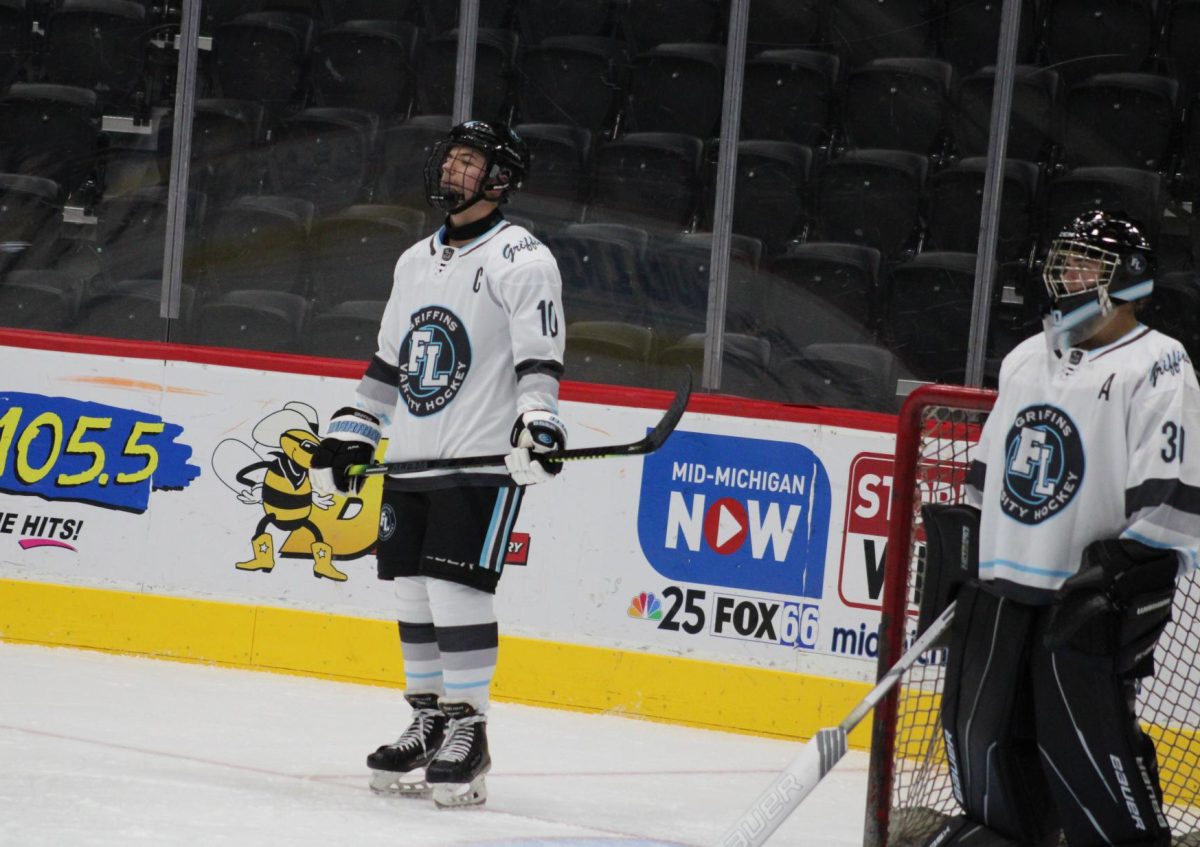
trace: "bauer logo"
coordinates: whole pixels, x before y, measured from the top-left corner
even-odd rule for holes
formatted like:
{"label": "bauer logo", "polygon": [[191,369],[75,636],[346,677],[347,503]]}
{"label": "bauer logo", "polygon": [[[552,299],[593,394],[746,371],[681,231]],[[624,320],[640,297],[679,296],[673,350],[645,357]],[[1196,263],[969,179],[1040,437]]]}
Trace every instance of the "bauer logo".
{"label": "bauer logo", "polygon": [[643,554],[658,573],[671,580],[813,598],[822,597],[831,503],[829,479],[824,466],[811,450],[799,444],[677,431],[662,448],[645,459],[637,530]]}

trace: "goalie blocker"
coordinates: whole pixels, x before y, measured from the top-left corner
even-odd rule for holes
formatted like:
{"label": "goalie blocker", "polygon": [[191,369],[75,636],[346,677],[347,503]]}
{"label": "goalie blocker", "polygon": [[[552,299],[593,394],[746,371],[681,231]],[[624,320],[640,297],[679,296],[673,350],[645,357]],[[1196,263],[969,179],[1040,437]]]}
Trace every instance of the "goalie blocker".
{"label": "goalie blocker", "polygon": [[[1060,827],[1073,847],[1109,845],[1169,845],[1170,833],[1163,811],[1153,742],[1137,725],[1133,708],[1135,680],[1152,673],[1154,645],[1169,620],[1178,562],[1175,552],[1115,539],[1094,542],[1084,549],[1080,572],[1063,585],[1052,605],[1034,606],[1004,596],[1001,587],[969,578],[958,588],[942,712],[944,738],[955,798],[966,814],[947,820],[927,844],[942,847],[953,845],[1055,845]],[[946,534],[958,528],[935,516],[927,568],[936,592],[955,563],[946,563]]]}

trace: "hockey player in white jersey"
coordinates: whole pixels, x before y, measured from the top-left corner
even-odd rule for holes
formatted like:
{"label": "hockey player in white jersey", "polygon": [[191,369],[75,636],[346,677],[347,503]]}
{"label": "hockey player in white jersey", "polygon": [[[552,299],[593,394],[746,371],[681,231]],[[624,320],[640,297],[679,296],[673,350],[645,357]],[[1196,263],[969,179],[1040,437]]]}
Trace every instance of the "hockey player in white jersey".
{"label": "hockey player in white jersey", "polygon": [[487,799],[483,776],[491,766],[485,731],[490,684],[496,664],[498,636],[493,600],[525,485],[551,480],[562,464],[538,462],[536,454],[566,447],[567,432],[557,410],[565,338],[559,269],[548,249],[526,230],[505,220],[499,208],[527,174],[530,154],[523,140],[504,124],[472,121],[457,125],[431,152],[424,171],[428,202],[447,213],[444,226],[403,253],[395,266],[393,288],[382,317],[377,351],[357,389],[354,405],[337,411],[313,460],[312,483],[317,491],[355,491],[362,477],[347,477],[348,466],[371,462],[381,437],[387,435],[386,462],[508,453],[505,464],[466,472],[436,471],[385,479],[377,553],[379,578],[393,583],[412,722],[397,741],[368,755],[375,790],[432,797],[441,806],[478,804]]}
{"label": "hockey player in white jersey", "polygon": [[1077,217],[1053,240],[1043,273],[1053,306],[1042,333],[1023,342],[1003,360],[996,403],[986,423],[968,477],[968,499],[980,506],[979,579],[962,586],[954,616],[942,720],[954,792],[965,814],[948,820],[926,845],[988,847],[1057,844],[1060,829],[1070,847],[1170,844],[1153,743],[1136,722],[1133,705],[1137,681],[1155,673],[1155,643],[1168,622],[1177,573],[1200,565],[1200,449],[1186,443],[1200,433],[1200,391],[1192,362],[1180,343],[1138,323],[1134,305],[1152,292],[1155,257],[1138,226],[1121,216],[1096,211]]}

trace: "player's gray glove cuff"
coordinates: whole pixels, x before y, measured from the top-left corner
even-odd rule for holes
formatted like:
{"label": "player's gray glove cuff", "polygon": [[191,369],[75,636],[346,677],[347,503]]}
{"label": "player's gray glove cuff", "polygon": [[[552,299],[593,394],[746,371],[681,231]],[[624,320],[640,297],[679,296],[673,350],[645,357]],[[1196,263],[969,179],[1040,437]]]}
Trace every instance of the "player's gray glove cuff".
{"label": "player's gray glove cuff", "polygon": [[314,451],[309,474],[312,487],[318,494],[330,496],[334,494],[350,495],[357,494],[365,480],[364,476],[349,476],[347,472],[350,466],[370,463],[382,434],[379,420],[369,413],[359,409],[344,407],[336,412],[330,421],[326,436]]}
{"label": "player's gray glove cuff", "polygon": [[504,460],[511,476],[518,485],[530,485],[548,481],[561,471],[562,462],[544,462],[537,459],[537,454],[565,449],[567,434],[565,424],[557,415],[546,410],[531,410],[518,415],[509,440],[514,448]]}

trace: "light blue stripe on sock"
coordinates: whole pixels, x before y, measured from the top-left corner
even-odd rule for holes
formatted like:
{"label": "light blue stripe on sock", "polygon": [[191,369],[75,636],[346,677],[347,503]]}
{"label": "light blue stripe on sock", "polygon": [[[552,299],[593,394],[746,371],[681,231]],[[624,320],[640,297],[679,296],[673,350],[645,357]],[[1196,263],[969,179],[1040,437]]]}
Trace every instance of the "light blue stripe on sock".
{"label": "light blue stripe on sock", "polygon": [[485,687],[490,685],[490,677],[482,680],[468,683],[445,683],[444,687],[448,689],[453,689],[457,690],[480,687]]}
{"label": "light blue stripe on sock", "polygon": [[443,676],[442,671],[435,671],[437,672],[419,673],[412,673],[406,672],[406,677],[416,679],[425,679]]}

